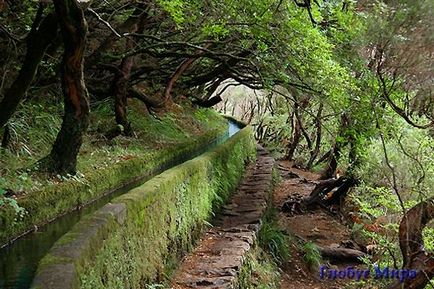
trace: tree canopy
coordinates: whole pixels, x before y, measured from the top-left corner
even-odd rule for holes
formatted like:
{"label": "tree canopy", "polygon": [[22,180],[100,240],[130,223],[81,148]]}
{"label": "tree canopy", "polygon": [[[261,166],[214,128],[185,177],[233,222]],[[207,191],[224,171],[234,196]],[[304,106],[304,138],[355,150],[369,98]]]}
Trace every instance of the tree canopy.
{"label": "tree canopy", "polygon": [[[344,170],[348,188],[353,187],[377,200],[387,186],[399,204],[393,208],[411,219],[423,215],[425,219],[432,219],[433,168],[432,163],[434,124],[433,70],[434,66],[434,2],[429,0],[278,0],[150,0],[142,1],[120,0],[89,0],[18,1],[0,1],[0,130],[3,136],[2,151],[12,151],[14,120],[19,112],[38,103],[49,112],[54,106],[63,110],[62,123],[55,126],[56,137],[49,152],[36,161],[29,170],[46,175],[76,175],[77,159],[90,123],[97,121],[88,115],[93,105],[106,101],[113,107],[113,127],[103,135],[109,140],[134,137],[134,128],[129,117],[131,99],[142,101],[148,112],[157,119],[169,111],[172,104],[186,101],[191,107],[215,107],[221,111],[237,115],[254,126],[257,139],[271,148],[279,157],[295,160],[299,166],[309,169],[321,169],[322,179],[337,177],[337,171]],[[404,254],[403,267],[416,266],[414,258],[426,252],[410,246],[401,234],[401,248]],[[422,266],[429,278],[420,278],[415,288],[423,288],[434,275],[434,266]],[[369,169],[389,172],[382,178],[371,177]],[[427,222],[423,222],[413,237],[419,239]],[[360,204],[367,205],[372,199],[353,197]],[[409,228],[402,222],[400,234],[408,233]],[[407,177],[402,163],[412,170]],[[416,206],[415,200],[423,202]]]}

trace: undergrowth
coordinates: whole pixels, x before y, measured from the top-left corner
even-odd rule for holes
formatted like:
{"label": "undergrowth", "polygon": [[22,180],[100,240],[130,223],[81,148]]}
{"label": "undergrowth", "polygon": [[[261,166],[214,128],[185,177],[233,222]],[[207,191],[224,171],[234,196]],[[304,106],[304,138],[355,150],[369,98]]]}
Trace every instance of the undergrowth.
{"label": "undergrowth", "polygon": [[[86,176],[86,172],[108,166],[143,153],[152,154],[156,150],[169,146],[175,146],[195,136],[222,125],[222,118],[210,109],[200,109],[196,111],[187,107],[175,107],[176,111],[166,113],[157,119],[147,113],[145,107],[139,102],[133,102],[130,107],[128,116],[134,131],[133,137],[126,137],[120,136],[111,140],[107,139],[106,134],[115,126],[111,100],[93,104],[90,118],[90,125],[78,158],[78,173]],[[9,123],[11,134],[11,141],[7,150],[0,150],[0,174],[2,178],[1,189],[7,189],[21,195],[38,190],[46,186],[63,180],[58,176],[50,177],[33,170],[36,162],[49,153],[61,124],[62,109],[50,103],[42,104],[35,104],[28,102],[20,108]]]}
{"label": "undergrowth", "polygon": [[238,279],[235,288],[242,289],[251,289],[255,288],[260,289],[275,289],[279,288],[280,278],[280,272],[277,265],[274,261],[272,257],[268,254],[267,254],[262,248],[258,247],[250,251],[244,263]]}
{"label": "undergrowth", "polygon": [[318,247],[312,242],[306,242],[302,247],[303,254],[303,258],[306,263],[312,272],[316,272],[322,262],[322,257]]}
{"label": "undergrowth", "polygon": [[284,233],[279,227],[277,220],[276,213],[274,209],[268,209],[264,219],[263,225],[262,225],[258,235],[258,242],[260,247],[261,247],[272,256],[273,260],[279,265],[281,265],[288,261],[290,257],[290,252],[289,245],[290,241],[289,236]]}

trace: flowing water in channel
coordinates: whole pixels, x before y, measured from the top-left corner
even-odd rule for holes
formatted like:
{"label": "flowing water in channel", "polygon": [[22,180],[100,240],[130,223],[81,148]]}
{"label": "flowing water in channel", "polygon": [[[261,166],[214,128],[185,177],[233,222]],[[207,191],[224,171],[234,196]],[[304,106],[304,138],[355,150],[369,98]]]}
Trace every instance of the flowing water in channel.
{"label": "flowing water in channel", "polygon": [[159,168],[154,172],[149,175],[134,181],[127,185],[97,200],[86,206],[60,217],[35,231],[20,238],[10,245],[0,249],[0,289],[29,289],[39,262],[59,238],[66,233],[83,217],[99,209],[116,197],[126,193],[133,188],[142,184],[154,176],[170,168],[196,157],[222,143],[241,129],[240,125],[229,119],[229,127],[227,133],[205,146],[191,154],[187,154],[175,159]]}

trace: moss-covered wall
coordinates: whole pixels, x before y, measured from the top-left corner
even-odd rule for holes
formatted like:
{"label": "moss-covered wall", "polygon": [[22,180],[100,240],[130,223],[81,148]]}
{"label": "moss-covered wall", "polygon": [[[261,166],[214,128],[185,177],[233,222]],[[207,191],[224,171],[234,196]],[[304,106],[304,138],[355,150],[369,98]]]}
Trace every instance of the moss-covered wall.
{"label": "moss-covered wall", "polygon": [[193,241],[219,204],[223,203],[235,187],[243,174],[246,162],[251,161],[255,156],[256,146],[251,127],[245,127],[223,144],[200,156],[164,172],[151,180],[116,199],[110,204],[80,222],[56,243],[50,252],[41,262],[32,288],[93,288],[144,288],[146,284],[160,281],[170,269],[170,264],[179,257],[179,253],[191,247]]}
{"label": "moss-covered wall", "polygon": [[114,190],[122,187],[141,178],[145,178],[159,173],[176,161],[201,151],[202,147],[207,147],[207,144],[223,140],[227,131],[227,126],[221,126],[220,128],[212,130],[198,138],[191,138],[190,141],[171,147],[167,147],[158,151],[153,154],[145,154],[95,170],[87,174],[85,179],[78,181],[74,179],[49,186],[43,190],[35,192],[19,200],[19,205],[26,210],[26,214],[21,220],[15,221],[15,214],[12,208],[2,208],[0,211],[0,245],[12,240],[35,226],[45,223],[67,212],[77,208]]}

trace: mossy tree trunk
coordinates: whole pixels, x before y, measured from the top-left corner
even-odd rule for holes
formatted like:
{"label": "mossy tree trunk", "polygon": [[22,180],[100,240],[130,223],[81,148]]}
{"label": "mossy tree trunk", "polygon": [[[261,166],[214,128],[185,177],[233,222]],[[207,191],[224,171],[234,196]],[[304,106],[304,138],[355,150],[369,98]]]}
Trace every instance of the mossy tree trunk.
{"label": "mossy tree trunk", "polygon": [[56,17],[52,12],[45,17],[43,15],[45,4],[41,3],[38,10],[30,31],[26,39],[26,54],[22,65],[17,77],[6,91],[2,100],[0,103],[0,128],[6,124],[13,115],[28,89],[36,73],[38,67],[44,55],[47,48],[54,40],[57,34],[57,22]]}
{"label": "mossy tree trunk", "polygon": [[82,10],[76,0],[53,0],[61,29],[64,43],[64,54],[62,64],[61,76],[64,99],[64,111],[63,122],[50,154],[46,160],[46,164],[49,171],[61,174],[75,174],[76,170],[77,156],[83,141],[83,136],[87,129],[89,122],[89,107],[87,93],[83,76],[83,59],[87,30],[87,24]]}

